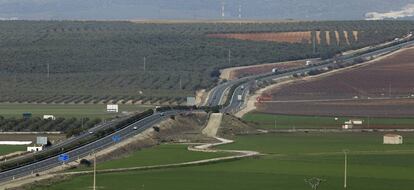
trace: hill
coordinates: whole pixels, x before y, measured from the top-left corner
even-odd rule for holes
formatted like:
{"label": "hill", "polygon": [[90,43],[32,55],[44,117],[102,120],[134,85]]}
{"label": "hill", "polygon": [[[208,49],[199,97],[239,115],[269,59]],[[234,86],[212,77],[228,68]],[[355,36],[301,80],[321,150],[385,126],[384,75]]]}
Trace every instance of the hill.
{"label": "hill", "polygon": [[[414,28],[414,23],[409,21],[350,21],[267,23],[152,23],[77,21],[2,21],[0,25],[0,92],[0,102],[70,103],[105,103],[110,101],[128,103],[179,103],[184,101],[186,96],[193,95],[196,90],[210,88],[216,84],[219,74],[218,70],[222,68],[318,57],[330,57],[338,52],[376,44],[404,35]],[[213,34],[249,33],[250,34],[287,32],[292,31],[309,31],[309,40],[296,42],[243,40],[238,39],[214,37]],[[317,47],[314,53],[311,41],[317,41]],[[228,57],[229,49],[231,54],[230,63]]]}

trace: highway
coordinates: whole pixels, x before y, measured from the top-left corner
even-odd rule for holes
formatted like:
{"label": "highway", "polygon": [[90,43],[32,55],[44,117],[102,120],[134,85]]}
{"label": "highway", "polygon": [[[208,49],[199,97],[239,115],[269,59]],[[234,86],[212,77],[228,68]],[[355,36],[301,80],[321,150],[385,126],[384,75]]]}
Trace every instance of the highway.
{"label": "highway", "polygon": [[[120,137],[122,141],[123,140],[138,134],[147,129],[158,123],[169,116],[177,114],[181,112],[175,111],[169,111],[164,113],[164,116],[161,116],[159,112],[143,119],[118,131],[111,135],[105,137],[93,142],[73,150],[67,152],[66,154],[69,155],[69,159],[67,162],[75,161],[83,157],[87,156],[91,154],[95,151],[99,151],[117,143],[113,141],[112,137],[116,135]],[[58,155],[32,164],[23,166],[12,170],[5,171],[0,173],[0,182],[8,181],[47,170],[64,164],[58,160]],[[137,127],[138,129],[134,131],[133,127]]]}
{"label": "highway", "polygon": [[[222,108],[220,112],[227,113],[235,113],[241,109],[244,105],[247,99],[248,94],[251,86],[257,81],[261,81],[270,80],[291,76],[297,73],[305,73],[317,69],[322,69],[331,66],[335,66],[339,62],[343,63],[352,62],[358,58],[367,58],[380,55],[391,52],[396,51],[402,48],[412,46],[414,45],[414,41],[409,41],[389,47],[387,47],[377,50],[359,55],[352,54],[344,56],[340,56],[335,59],[323,60],[313,65],[293,70],[294,71],[281,71],[281,73],[277,73],[275,74],[271,72],[263,74],[236,79],[225,83],[221,84],[211,91],[207,100],[207,105],[213,106],[218,105],[223,105],[225,101],[222,98],[220,102],[216,97],[222,97],[228,89],[230,89],[233,85],[238,84],[233,94],[227,96],[232,99],[230,99],[230,103]],[[242,95],[243,98],[240,102],[237,98],[237,95]],[[245,86],[242,90],[241,86]]]}
{"label": "highway", "polygon": [[[229,104],[222,108],[220,112],[228,113],[232,113],[236,112],[242,108],[247,97],[251,86],[255,83],[256,80],[264,80],[275,79],[292,75],[296,73],[304,73],[316,69],[320,69],[337,64],[332,59],[322,61],[315,65],[305,67],[291,71],[281,71],[281,73],[269,73],[247,77],[230,81],[220,84],[211,90],[207,100],[204,105],[209,106],[216,106],[224,104],[226,94],[232,86],[237,85],[233,93],[226,96],[231,99],[230,100]],[[120,130],[111,135],[105,137],[83,146],[67,152],[69,156],[68,162],[74,161],[89,155],[96,151],[101,150],[113,145],[115,143],[112,138],[115,134],[123,140],[140,133],[158,123],[169,116],[181,113],[186,111],[169,111],[164,113],[166,115],[161,117],[160,113],[156,113],[143,119]],[[6,171],[0,173],[0,182],[3,182],[44,171],[58,166],[64,164],[55,156],[29,165],[25,165],[18,168]],[[353,61],[353,59],[373,56],[397,50],[401,48],[413,45],[414,41],[409,41],[404,43],[367,53],[362,55],[350,56],[349,55],[337,58],[338,61],[344,62]],[[60,146],[87,136],[92,134],[85,133],[84,134],[56,146]],[[96,131],[110,126],[111,123],[96,126],[92,131]],[[243,100],[241,101],[237,100],[237,95],[243,95]],[[135,127],[139,128],[136,130],[132,129]]]}

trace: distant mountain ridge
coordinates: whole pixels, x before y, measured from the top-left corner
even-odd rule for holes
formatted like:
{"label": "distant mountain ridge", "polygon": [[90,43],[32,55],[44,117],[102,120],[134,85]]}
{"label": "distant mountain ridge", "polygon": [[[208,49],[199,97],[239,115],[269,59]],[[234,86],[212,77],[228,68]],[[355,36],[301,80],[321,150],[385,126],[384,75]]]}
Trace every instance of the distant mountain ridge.
{"label": "distant mountain ridge", "polygon": [[[386,16],[404,11],[407,6],[414,4],[414,0],[349,0],[345,1],[341,0],[69,0],[0,0],[0,19],[6,20],[9,19],[59,20],[74,19],[239,19],[239,13],[243,19],[288,19],[311,20],[358,20],[373,16],[377,16],[381,19],[394,19]],[[394,17],[397,19],[403,19],[412,18],[410,14]],[[224,5],[224,17],[222,17],[222,5]]]}

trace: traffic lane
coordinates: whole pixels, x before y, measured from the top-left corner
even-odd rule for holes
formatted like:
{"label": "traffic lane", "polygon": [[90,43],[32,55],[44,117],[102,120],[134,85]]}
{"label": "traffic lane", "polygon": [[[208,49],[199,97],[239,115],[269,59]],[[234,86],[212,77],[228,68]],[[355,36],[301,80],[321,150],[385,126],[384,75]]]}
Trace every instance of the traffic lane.
{"label": "traffic lane", "polygon": [[[44,168],[49,169],[52,167],[58,166],[62,164],[62,163],[58,161],[58,156],[57,156],[32,164],[25,166],[12,170],[7,171],[0,173],[0,181],[4,181],[8,179],[12,179],[14,177],[19,177],[32,174],[32,172],[36,172],[45,171],[41,169]],[[99,140],[79,148],[73,150],[68,153],[72,159],[71,161],[76,160],[78,156],[81,157],[87,156],[84,154],[86,153],[90,154],[91,150],[96,150],[106,144],[109,145],[112,141],[112,134]],[[115,133],[123,136],[122,137],[128,138],[128,136],[132,136],[131,132],[134,126],[138,126],[142,130],[137,130],[136,134],[137,134],[150,127],[154,124],[160,121],[160,118],[163,119],[159,114],[157,114],[144,119],[121,130]],[[172,115],[177,113],[170,112],[168,115]]]}

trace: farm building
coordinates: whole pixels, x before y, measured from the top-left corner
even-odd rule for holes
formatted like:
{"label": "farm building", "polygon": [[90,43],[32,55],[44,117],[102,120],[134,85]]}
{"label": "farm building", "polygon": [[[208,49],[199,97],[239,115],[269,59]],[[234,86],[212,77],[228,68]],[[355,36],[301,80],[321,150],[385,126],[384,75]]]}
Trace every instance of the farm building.
{"label": "farm building", "polygon": [[30,146],[28,147],[27,148],[27,152],[35,152],[42,151],[43,147],[44,146]]}
{"label": "farm building", "polygon": [[393,134],[385,134],[383,137],[383,143],[386,144],[403,144],[403,137],[401,135]]}
{"label": "farm building", "polygon": [[344,124],[343,126],[342,124],[342,129],[352,129],[353,127],[353,125],[351,124]]}
{"label": "farm building", "polygon": [[348,121],[345,121],[344,124],[346,125],[362,125],[363,123],[363,121],[361,120],[352,119]]}

